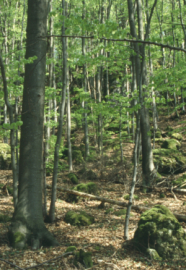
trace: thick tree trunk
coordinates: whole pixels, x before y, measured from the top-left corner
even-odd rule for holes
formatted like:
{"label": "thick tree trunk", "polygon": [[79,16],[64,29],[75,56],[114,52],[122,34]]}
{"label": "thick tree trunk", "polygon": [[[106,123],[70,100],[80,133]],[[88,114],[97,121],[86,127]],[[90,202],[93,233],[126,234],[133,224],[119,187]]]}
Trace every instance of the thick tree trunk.
{"label": "thick tree trunk", "polygon": [[9,229],[9,233],[10,243],[15,247],[20,248],[24,248],[27,242],[32,244],[33,248],[39,248],[40,245],[57,245],[58,243],[48,231],[45,226],[42,213],[42,189],[43,167],[43,159],[42,157],[44,108],[45,75],[46,57],[46,42],[44,38],[38,38],[46,35],[47,1],[34,0],[28,0],[27,38],[26,51],[26,58],[37,56],[37,58],[33,63],[25,65],[25,76],[23,98],[22,118],[23,124],[21,128],[20,157],[19,190],[18,188],[18,203],[14,212],[13,219]]}

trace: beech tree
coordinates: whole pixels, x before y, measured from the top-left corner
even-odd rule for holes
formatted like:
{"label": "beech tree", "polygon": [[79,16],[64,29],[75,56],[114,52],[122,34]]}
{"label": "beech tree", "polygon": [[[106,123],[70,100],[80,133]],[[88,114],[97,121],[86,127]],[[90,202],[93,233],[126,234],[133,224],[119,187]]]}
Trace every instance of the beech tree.
{"label": "beech tree", "polygon": [[[42,155],[43,147],[44,100],[45,88],[46,45],[46,40],[40,37],[46,35],[47,5],[47,0],[28,0],[27,36],[26,47],[26,60],[33,56],[35,60],[25,65],[25,74],[22,111],[22,118],[23,124],[21,128],[20,155],[19,183],[18,194],[18,202],[15,209],[12,222],[9,228],[9,235],[11,243],[14,247],[24,247],[27,242],[31,243],[33,248],[37,248],[41,245],[57,245],[58,243],[45,227],[43,219],[42,208],[42,185],[41,185],[43,177],[43,159]],[[22,239],[22,241],[17,241],[17,238]]]}

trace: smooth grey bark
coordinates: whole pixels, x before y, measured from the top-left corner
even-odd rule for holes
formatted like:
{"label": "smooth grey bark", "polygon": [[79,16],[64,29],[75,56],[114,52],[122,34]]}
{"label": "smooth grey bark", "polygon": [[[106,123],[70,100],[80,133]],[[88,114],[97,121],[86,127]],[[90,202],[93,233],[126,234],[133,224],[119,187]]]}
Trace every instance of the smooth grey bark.
{"label": "smooth grey bark", "polygon": [[124,231],[124,240],[128,240],[128,230],[130,214],[132,206],[133,197],[135,188],[137,172],[138,162],[138,155],[137,155],[139,143],[140,133],[140,112],[138,112],[137,117],[137,123],[136,136],[135,140],[134,157],[134,163],[133,176],[131,188],[130,192],[129,199],[126,216],[125,220]]}
{"label": "smooth grey bark", "polygon": [[[46,56],[46,40],[39,37],[46,36],[47,4],[47,0],[28,0],[27,36],[26,47],[26,60],[30,57],[37,56],[37,59],[25,66],[25,74],[22,111],[22,118],[23,124],[21,127],[20,154],[19,188],[18,191],[18,202],[15,209],[12,222],[9,228],[9,237],[11,245],[17,248],[24,248],[27,242],[34,244],[39,241],[39,246],[47,246],[58,245],[58,243],[46,228],[43,220],[42,207],[42,190],[43,168],[43,158],[42,154],[43,150],[43,133],[44,111],[45,78]],[[16,235],[21,235],[21,240],[18,241]]]}
{"label": "smooth grey bark", "polygon": [[68,159],[69,167],[69,171],[72,171],[73,169],[72,158],[72,154],[71,137],[71,112],[70,101],[70,97],[69,80],[69,68],[67,64],[67,89],[66,87],[67,95],[67,137],[68,153]]}
{"label": "smooth grey bark", "polygon": [[[59,152],[61,142],[63,127],[64,114],[65,104],[66,95],[67,81],[67,76],[66,78],[67,72],[67,38],[63,37],[62,37],[63,57],[63,88],[61,94],[61,99],[59,113],[60,113],[58,121],[58,123],[57,140],[55,145],[54,160],[53,178],[52,185],[52,192],[50,208],[49,214],[49,218],[50,222],[54,222],[55,218],[55,206],[57,187],[57,178],[58,172]],[[62,28],[62,36],[66,35],[65,34],[65,0],[62,0],[63,18],[64,18]]]}

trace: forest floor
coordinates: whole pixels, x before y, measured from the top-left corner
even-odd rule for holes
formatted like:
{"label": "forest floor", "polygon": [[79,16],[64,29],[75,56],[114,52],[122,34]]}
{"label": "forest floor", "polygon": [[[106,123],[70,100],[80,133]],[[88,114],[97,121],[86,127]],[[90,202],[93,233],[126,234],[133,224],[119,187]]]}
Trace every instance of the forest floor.
{"label": "forest floor", "polygon": [[[170,260],[161,262],[154,261],[130,245],[124,245],[124,217],[119,217],[112,214],[106,214],[105,212],[108,208],[121,209],[117,206],[106,203],[103,209],[99,208],[100,202],[86,199],[75,204],[66,203],[65,199],[67,195],[63,192],[58,191],[56,206],[56,220],[54,224],[46,224],[47,228],[52,232],[60,244],[60,246],[52,248],[41,248],[35,251],[29,247],[23,250],[16,250],[9,246],[7,234],[9,222],[4,223],[0,223],[0,270],[13,269],[41,269],[53,270],[62,269],[64,270],[77,269],[73,264],[73,254],[66,257],[56,258],[63,254],[68,246],[76,246],[77,250],[81,249],[91,252],[94,265],[91,269],[119,270],[130,269],[186,269],[185,261],[174,262]],[[92,169],[99,177],[95,182],[98,186],[102,197],[126,202],[122,196],[129,193],[129,189],[132,177],[132,156],[134,144],[130,143],[124,143],[123,148],[125,159],[124,165],[118,164],[107,165],[100,159],[86,165],[88,169]],[[133,204],[151,207],[157,204],[161,204],[166,206],[173,212],[186,215],[186,205],[182,205],[186,199],[186,195],[176,194],[175,198],[171,192],[164,192],[165,197],[160,199],[160,192],[143,193],[136,187],[135,194],[139,196],[139,200],[135,200]],[[95,217],[95,223],[86,227],[76,227],[64,222],[64,216],[67,211],[76,209],[85,211]],[[14,210],[12,197],[0,190],[0,214],[12,216]],[[130,217],[129,234],[129,238],[132,239],[134,235],[141,214],[133,210]],[[173,126],[174,128],[178,127],[183,120],[185,120],[185,116],[181,116],[178,120],[172,120],[166,116],[159,124],[160,128],[165,129],[167,125]],[[73,186],[67,178],[68,172],[59,173],[58,180],[58,186],[68,188]],[[8,182],[8,186],[12,186],[12,175],[11,171],[0,171],[0,184],[4,184]],[[182,150],[186,153],[186,138],[183,139],[182,146]],[[79,174],[80,182],[85,183],[89,180]],[[121,183],[116,183],[117,175],[120,175]],[[47,180],[49,185],[51,185],[52,178],[50,175]],[[74,166],[75,172],[80,170],[81,166]],[[48,192],[48,209],[50,202],[50,189]],[[186,223],[182,222],[183,229],[186,229]],[[46,263],[37,267],[33,267],[46,261]],[[140,181],[140,172],[138,179]],[[85,269],[82,265],[81,269]],[[174,177],[169,175],[169,178]]]}

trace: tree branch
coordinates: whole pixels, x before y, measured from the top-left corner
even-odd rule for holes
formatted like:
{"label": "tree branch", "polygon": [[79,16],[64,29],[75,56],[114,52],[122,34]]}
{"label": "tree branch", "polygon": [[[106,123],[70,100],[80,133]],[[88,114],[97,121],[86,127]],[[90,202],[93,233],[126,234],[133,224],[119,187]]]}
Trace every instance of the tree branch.
{"label": "tree branch", "polygon": [[170,49],[171,50],[182,51],[186,53],[186,49],[180,48],[182,47],[177,47],[166,44],[161,43],[157,42],[142,40],[129,39],[125,38],[121,39],[117,39],[107,38],[103,37],[99,38],[92,36],[83,36],[59,35],[48,35],[46,36],[40,36],[37,38],[46,38],[55,37],[59,38],[63,37],[76,38],[80,38],[95,39],[99,39],[111,41],[121,42],[123,41],[135,43],[142,43],[146,44],[153,45],[161,47]]}

